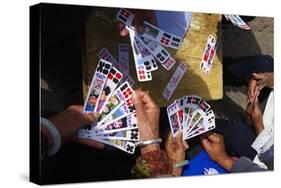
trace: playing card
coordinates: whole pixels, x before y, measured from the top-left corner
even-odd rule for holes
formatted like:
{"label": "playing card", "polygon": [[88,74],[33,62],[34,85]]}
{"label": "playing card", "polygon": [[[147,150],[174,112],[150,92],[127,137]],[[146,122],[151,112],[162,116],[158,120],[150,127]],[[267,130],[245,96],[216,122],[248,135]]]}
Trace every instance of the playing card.
{"label": "playing card", "polygon": [[177,104],[178,105],[178,109],[179,109],[177,113],[178,113],[179,120],[180,126],[180,130],[184,129],[183,128],[184,116],[184,108],[185,100],[186,96],[183,97],[175,101]]}
{"label": "playing card", "polygon": [[101,139],[93,137],[92,139],[114,147],[121,150],[131,154],[135,153],[134,152],[136,147],[135,142],[126,140],[121,140],[111,139],[113,140],[105,139]]}
{"label": "playing card", "polygon": [[192,116],[188,123],[188,124],[185,125],[187,128],[184,133],[184,135],[188,136],[187,135],[193,130],[194,130],[194,128],[203,117],[206,112],[210,109],[210,105],[206,102],[205,101],[201,101],[198,107],[192,114]]}
{"label": "playing card", "polygon": [[191,131],[188,135],[184,135],[184,139],[189,139],[204,133],[211,130],[215,128],[215,116],[213,110],[209,110],[211,111],[206,112],[200,120],[195,126],[193,131]]}
{"label": "playing card", "polygon": [[122,43],[118,45],[118,50],[119,64],[122,71],[123,69],[123,74],[126,74],[124,75],[129,76],[129,45],[125,43]]}
{"label": "playing card", "polygon": [[105,134],[109,133],[122,131],[127,130],[136,129],[137,127],[137,122],[136,113],[131,113],[133,114],[129,114],[124,117],[120,117],[116,118],[113,122],[106,123],[100,126],[95,128],[94,133],[96,135]]}
{"label": "playing card", "polygon": [[139,141],[140,137],[138,129],[130,129],[132,130],[127,130],[116,132],[107,133],[98,135],[95,136],[95,138],[101,139],[118,140],[124,140],[135,141]]}
{"label": "playing card", "polygon": [[176,134],[181,131],[180,123],[178,113],[179,109],[177,104],[178,103],[174,102],[172,104],[167,107],[167,113],[168,117],[171,130],[171,131],[173,135],[173,137],[176,137]]}
{"label": "playing card", "polygon": [[108,77],[105,84],[103,89],[97,101],[97,104],[99,105],[96,105],[95,112],[100,112],[102,111],[106,101],[108,101],[109,98],[116,88],[120,82],[123,76],[121,72],[119,71],[113,66],[110,71],[108,75]]}
{"label": "playing card", "polygon": [[168,83],[163,93],[163,97],[167,100],[169,100],[173,93],[179,83],[185,72],[187,68],[187,66],[184,62],[180,62],[180,63],[172,77]]}
{"label": "playing card", "polygon": [[133,54],[135,65],[137,76],[138,80],[141,82],[147,81],[151,81],[152,80],[152,76],[151,72],[147,72],[143,62],[142,55],[139,53],[138,52],[136,45],[134,41],[135,41],[135,34],[132,29],[129,29],[129,34],[131,42],[131,43]]}
{"label": "playing card", "polygon": [[134,83],[134,81],[129,75],[129,67],[127,70],[123,63],[122,64],[118,63],[114,57],[112,55],[106,48],[102,48],[99,52],[97,56],[100,58],[105,60],[111,63],[112,63],[112,65],[120,71],[122,72],[123,76],[123,80],[120,82],[123,82],[128,81],[131,85],[132,87]]}
{"label": "playing card", "polygon": [[144,65],[147,72],[149,72],[154,71],[158,69],[158,66],[153,56],[149,51],[143,44],[143,43],[140,38],[136,38],[135,36],[134,40],[137,52],[139,53],[137,54],[141,54],[142,58],[143,65]]}
{"label": "playing card", "polygon": [[128,10],[126,9],[120,9],[117,15],[117,19],[125,24],[125,25],[130,26],[133,24],[134,16],[134,14]]}
{"label": "playing card", "polygon": [[173,65],[175,65],[176,62],[171,56],[165,60],[161,65],[167,70],[170,70],[171,69]]}
{"label": "playing card", "polygon": [[104,60],[100,60],[98,64],[92,80],[89,90],[84,106],[83,111],[86,112],[93,112],[97,103],[98,98],[101,93],[103,88],[104,88],[104,84],[105,84],[112,65],[111,63]]}
{"label": "playing card", "polygon": [[99,121],[98,121],[97,125],[99,126],[106,122],[108,122],[120,116],[124,116],[130,113],[134,112],[135,109],[133,105],[131,97],[133,90],[128,82],[125,82],[121,85],[120,85],[108,99],[105,103],[104,107],[100,115]]}
{"label": "playing card", "polygon": [[250,30],[251,28],[247,25],[249,24],[246,24],[240,16],[236,15],[224,15],[226,19],[231,21],[234,25],[240,27],[240,28],[246,30]]}
{"label": "playing card", "polygon": [[206,74],[209,74],[212,66],[216,51],[217,47],[217,43],[215,37],[214,37],[211,35],[209,35],[205,48],[202,58],[201,62],[200,67]]}
{"label": "playing card", "polygon": [[182,102],[184,102],[183,107],[184,111],[183,128],[183,129],[185,133],[188,128],[186,125],[189,125],[189,121],[191,118],[193,113],[198,107],[201,101],[201,97],[197,96],[185,96],[185,100]]}
{"label": "playing card", "polygon": [[182,38],[171,33],[169,33],[145,21],[144,22],[144,31],[143,35],[144,37],[159,43],[167,47],[172,47],[170,48],[178,49],[180,46],[182,39]]}
{"label": "playing card", "polygon": [[140,38],[144,45],[153,55],[161,64],[165,63],[169,58],[172,59],[171,55],[169,53],[163,46],[156,42],[137,35],[136,34],[136,38]]}

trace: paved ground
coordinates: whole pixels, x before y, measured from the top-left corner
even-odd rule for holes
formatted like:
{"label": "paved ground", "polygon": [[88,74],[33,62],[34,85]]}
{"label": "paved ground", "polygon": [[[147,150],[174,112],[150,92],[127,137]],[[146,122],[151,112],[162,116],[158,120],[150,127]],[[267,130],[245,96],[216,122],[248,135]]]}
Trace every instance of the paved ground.
{"label": "paved ground", "polygon": [[[229,24],[223,27],[223,53],[225,57],[239,57],[252,55],[265,54],[269,55],[274,56],[273,43],[274,36],[273,25],[273,18],[263,17],[257,17],[248,23],[251,28],[251,31],[245,31],[236,27],[231,24]],[[215,110],[218,117],[227,118],[236,117],[241,115],[245,115],[244,110],[245,112],[247,97],[246,98],[247,87],[236,87],[224,86],[224,96],[223,100],[214,101],[210,103]]]}

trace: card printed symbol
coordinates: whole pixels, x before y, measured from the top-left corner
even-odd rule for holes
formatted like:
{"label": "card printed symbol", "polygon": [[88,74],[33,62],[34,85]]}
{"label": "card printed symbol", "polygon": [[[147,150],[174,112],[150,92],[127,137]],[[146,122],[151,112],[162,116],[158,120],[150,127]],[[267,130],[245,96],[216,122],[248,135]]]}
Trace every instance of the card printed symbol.
{"label": "card printed symbol", "polygon": [[160,42],[166,45],[168,45],[169,41],[170,40],[164,37],[162,37],[160,41],[162,41]]}
{"label": "card printed symbol", "polygon": [[126,17],[127,19],[129,16],[131,14],[124,9],[121,9],[120,14]]}
{"label": "card printed symbol", "polygon": [[138,132],[134,133],[132,131],[130,139],[134,139],[137,140],[138,138],[138,133],[136,133]]}
{"label": "card printed symbol", "polygon": [[133,127],[137,127],[137,125],[135,124],[133,124]]}
{"label": "card printed symbol", "polygon": [[146,78],[146,74],[144,70],[139,70],[138,73],[139,71],[139,76],[141,80]]}
{"label": "card printed symbol", "polygon": [[126,151],[129,152],[133,152],[134,146],[127,145]]}

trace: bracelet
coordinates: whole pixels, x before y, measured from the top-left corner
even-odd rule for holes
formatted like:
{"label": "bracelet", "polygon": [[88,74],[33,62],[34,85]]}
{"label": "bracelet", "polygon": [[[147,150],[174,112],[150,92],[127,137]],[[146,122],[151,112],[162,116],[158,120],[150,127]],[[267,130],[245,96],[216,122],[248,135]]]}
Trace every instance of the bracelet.
{"label": "bracelet", "polygon": [[186,165],[190,162],[187,160],[185,160],[174,164],[173,167],[173,169],[175,169]]}
{"label": "bracelet", "polygon": [[148,140],[146,141],[142,141],[138,143],[138,146],[144,146],[154,144],[159,144],[163,141],[162,140],[161,138],[157,138],[157,139]]}
{"label": "bracelet", "polygon": [[61,142],[61,137],[59,132],[52,122],[51,123],[48,119],[41,117],[40,120],[40,125],[48,130],[52,137],[53,141],[53,145],[51,149],[49,150],[48,155],[51,156],[58,152],[59,148],[60,150]]}

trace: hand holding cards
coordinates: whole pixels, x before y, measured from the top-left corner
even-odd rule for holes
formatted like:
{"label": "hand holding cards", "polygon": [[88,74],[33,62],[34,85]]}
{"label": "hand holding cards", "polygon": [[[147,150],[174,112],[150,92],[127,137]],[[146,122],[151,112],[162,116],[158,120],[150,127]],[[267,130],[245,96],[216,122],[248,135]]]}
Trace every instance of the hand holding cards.
{"label": "hand holding cards", "polygon": [[136,145],[139,140],[139,135],[135,110],[132,101],[132,95],[133,91],[129,83],[125,82],[120,85],[120,81],[124,75],[120,71],[109,62],[102,59],[98,63],[85,103],[84,108],[84,112],[99,112],[100,116],[97,122],[93,122],[93,124],[86,126],[79,131],[79,138],[92,139],[115,147],[129,153],[134,153]]}
{"label": "hand holding cards", "polygon": [[215,117],[214,113],[210,108],[206,101],[201,100],[201,98],[197,96],[185,96],[177,100],[167,107],[167,111],[169,122],[173,136],[175,137],[178,132],[183,132],[183,141],[194,137],[204,133],[215,128]]}

